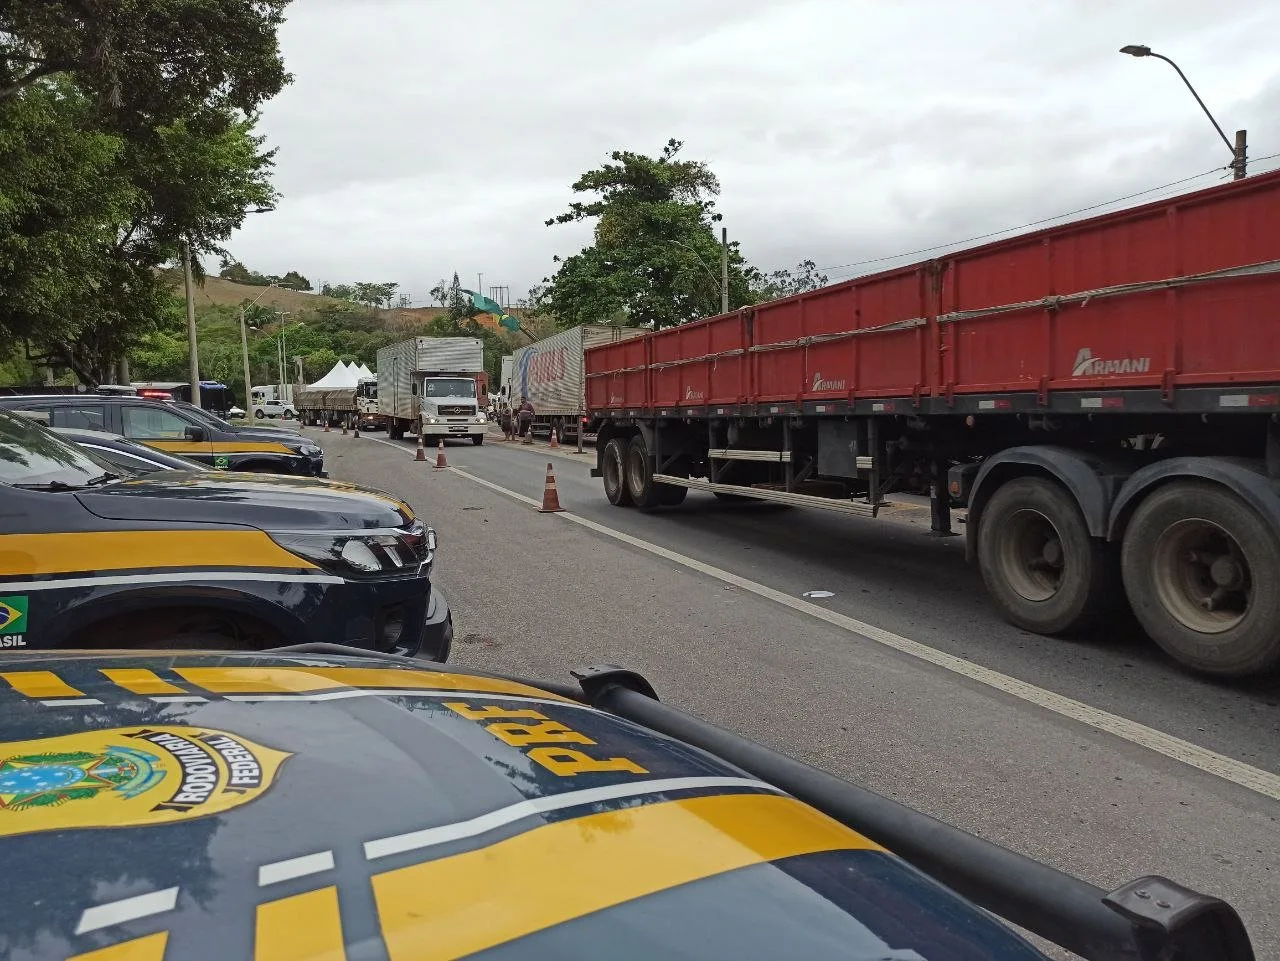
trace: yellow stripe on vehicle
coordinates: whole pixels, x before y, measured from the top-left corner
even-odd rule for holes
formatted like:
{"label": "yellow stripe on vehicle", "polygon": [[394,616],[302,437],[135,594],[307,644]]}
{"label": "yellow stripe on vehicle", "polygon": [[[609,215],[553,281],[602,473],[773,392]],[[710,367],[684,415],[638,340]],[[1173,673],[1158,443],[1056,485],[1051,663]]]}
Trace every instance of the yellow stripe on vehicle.
{"label": "yellow stripe on vehicle", "polygon": [[[47,575],[86,571],[124,571],[142,568],[188,568],[211,567],[319,570],[315,565],[286,551],[260,531],[197,530],[91,532],[32,534],[0,534],[0,570],[9,575]],[[20,585],[0,583],[0,588],[20,589]]]}
{"label": "yellow stripe on vehicle", "polygon": [[27,671],[0,672],[0,677],[4,680],[17,692],[29,698],[38,699],[66,697],[83,697],[83,692],[69,685],[52,671],[35,670]]}
{"label": "yellow stripe on vehicle", "polygon": [[163,961],[167,944],[168,932],[159,932],[154,934],[72,956],[67,961]]}
{"label": "yellow stripe on vehicle", "polygon": [[277,453],[300,456],[297,452],[282,443],[274,442],[199,442],[176,440],[172,441],[162,440],[140,440],[140,442],[157,449],[176,454],[193,454],[262,453]]}
{"label": "yellow stripe on vehicle", "polygon": [[345,667],[176,667],[175,672],[186,680],[211,692],[223,694],[307,693],[345,688],[440,690],[520,695],[576,703],[538,688],[512,681],[432,671]]}
{"label": "yellow stripe on vehicle", "polygon": [[254,961],[345,961],[346,955],[339,911],[337,887],[332,886],[257,905]]}
{"label": "yellow stripe on vehicle", "polygon": [[154,671],[148,669],[117,668],[113,669],[101,669],[100,673],[117,685],[134,694],[143,695],[177,695],[188,694],[186,690],[159,677]]}
{"label": "yellow stripe on vehicle", "polygon": [[390,961],[442,961],[464,957],[565,922],[683,884],[778,859],[833,850],[881,850],[875,844],[794,799],[769,795],[722,795],[643,805],[545,825],[481,849],[376,875],[371,879]]}

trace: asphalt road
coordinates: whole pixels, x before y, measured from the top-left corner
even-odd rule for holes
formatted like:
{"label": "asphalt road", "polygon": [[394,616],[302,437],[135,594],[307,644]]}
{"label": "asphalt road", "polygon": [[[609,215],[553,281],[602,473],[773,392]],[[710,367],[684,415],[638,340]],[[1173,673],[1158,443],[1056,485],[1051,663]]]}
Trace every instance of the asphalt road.
{"label": "asphalt road", "polygon": [[[729,506],[693,492],[681,507],[651,514],[611,508],[583,460],[517,445],[448,446],[449,471],[413,461],[411,446],[368,434],[359,438],[320,434],[331,476],[393,491],[411,503],[441,534],[439,580],[455,612],[455,662],[565,680],[571,666],[612,661],[643,671],[668,701],[937,817],[1109,888],[1145,874],[1160,874],[1231,901],[1246,918],[1259,958],[1280,956],[1280,679],[1228,686],[1185,674],[1163,657],[1130,621],[1118,621],[1102,636],[1066,641],[1036,637],[1002,623],[989,608],[977,574],[963,563],[963,538],[929,538],[927,513],[906,508],[878,521],[801,510]],[[540,501],[547,462],[553,462],[563,515],[542,514],[512,494]],[[810,590],[831,591],[829,599],[804,600]]]}

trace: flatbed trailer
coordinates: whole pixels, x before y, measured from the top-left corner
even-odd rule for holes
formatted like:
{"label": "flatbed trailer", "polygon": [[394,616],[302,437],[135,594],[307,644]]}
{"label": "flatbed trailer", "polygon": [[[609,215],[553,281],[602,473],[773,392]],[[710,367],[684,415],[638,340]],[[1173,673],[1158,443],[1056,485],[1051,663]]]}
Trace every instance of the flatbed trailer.
{"label": "flatbed trailer", "polygon": [[874,517],[887,507],[883,496],[914,478],[930,489],[933,534],[951,534],[951,509],[967,507],[967,551],[1004,616],[1027,631],[1068,635],[1105,622],[1126,600],[1153,639],[1180,663],[1202,672],[1230,677],[1261,673],[1280,664],[1280,171],[981,246],[587,351],[588,416],[600,422],[596,469],[611,503],[648,509],[679,504],[689,489]]}

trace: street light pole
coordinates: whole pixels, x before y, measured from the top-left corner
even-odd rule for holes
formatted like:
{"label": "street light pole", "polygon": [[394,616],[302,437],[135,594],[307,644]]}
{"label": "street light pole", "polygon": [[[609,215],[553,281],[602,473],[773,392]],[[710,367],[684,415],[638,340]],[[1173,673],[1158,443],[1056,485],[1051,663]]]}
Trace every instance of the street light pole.
{"label": "street light pole", "polygon": [[183,237],[182,246],[189,354],[189,376],[191,396],[191,403],[198,407],[201,407],[198,343],[194,303],[190,245],[188,239]]}
{"label": "street light pole", "polygon": [[1245,178],[1247,159],[1247,130],[1237,130],[1234,143],[1229,139],[1191,83],[1177,64],[1170,58],[1153,51],[1148,46],[1131,44],[1120,48],[1119,52],[1139,58],[1152,57],[1162,60],[1172,66],[1193,96],[1233,156],[1231,167],[1234,172],[1234,179],[1239,180]]}

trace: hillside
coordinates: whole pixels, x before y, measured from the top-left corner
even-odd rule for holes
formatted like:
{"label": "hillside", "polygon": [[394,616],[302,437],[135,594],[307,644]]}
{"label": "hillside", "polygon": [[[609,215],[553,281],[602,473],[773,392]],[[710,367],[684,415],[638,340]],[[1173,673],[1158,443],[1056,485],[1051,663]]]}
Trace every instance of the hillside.
{"label": "hillside", "polygon": [[[315,309],[326,305],[337,306],[347,302],[312,293],[277,287],[269,288],[236,283],[210,275],[194,285],[194,297],[197,308],[204,306],[238,306],[246,301],[252,301],[260,297],[259,303],[275,309],[290,312]],[[183,282],[181,273],[172,270],[169,275],[178,295],[183,297]]]}

